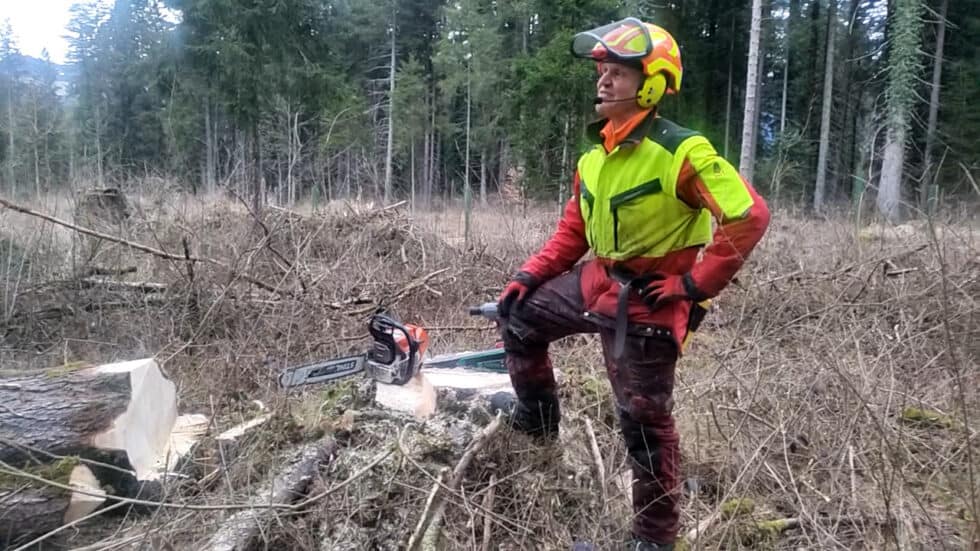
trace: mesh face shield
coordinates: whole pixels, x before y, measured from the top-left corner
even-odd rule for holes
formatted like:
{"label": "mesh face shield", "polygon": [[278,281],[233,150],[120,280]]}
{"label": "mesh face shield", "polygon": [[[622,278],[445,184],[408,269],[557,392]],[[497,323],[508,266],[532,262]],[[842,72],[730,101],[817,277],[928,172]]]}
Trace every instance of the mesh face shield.
{"label": "mesh face shield", "polygon": [[649,28],[637,19],[631,17],[576,34],[573,38],[571,46],[571,53],[576,57],[594,60],[598,62],[613,62],[624,63],[636,66],[642,69],[642,60],[653,51],[653,42],[651,38]]}

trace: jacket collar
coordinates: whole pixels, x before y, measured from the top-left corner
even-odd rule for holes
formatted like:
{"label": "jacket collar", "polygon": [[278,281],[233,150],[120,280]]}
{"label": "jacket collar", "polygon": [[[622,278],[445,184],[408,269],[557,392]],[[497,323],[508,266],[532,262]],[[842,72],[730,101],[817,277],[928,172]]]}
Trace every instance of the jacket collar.
{"label": "jacket collar", "polygon": [[[630,132],[619,145],[627,144],[632,145],[638,144],[644,137],[648,136],[657,117],[656,108],[652,108],[644,119],[637,125]],[[586,128],[586,137],[592,144],[601,145],[604,141],[600,132],[608,122],[608,118],[603,118],[589,123]]]}

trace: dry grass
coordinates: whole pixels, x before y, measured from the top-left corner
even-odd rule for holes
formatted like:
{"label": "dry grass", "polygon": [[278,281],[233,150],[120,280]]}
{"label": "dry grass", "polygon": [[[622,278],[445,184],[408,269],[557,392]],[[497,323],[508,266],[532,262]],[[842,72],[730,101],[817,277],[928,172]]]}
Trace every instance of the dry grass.
{"label": "dry grass", "polygon": [[[212,414],[219,430],[256,415],[250,400],[262,400],[276,413],[274,424],[247,443],[242,459],[223,469],[215,458],[198,458],[202,473],[217,473],[206,486],[182,486],[173,497],[206,504],[238,501],[275,466],[282,451],[325,431],[336,435],[344,450],[317,480],[317,489],[334,488],[404,435],[403,448],[302,515],[283,515],[264,539],[270,549],[402,549],[441,468],[454,465],[473,430],[488,420],[479,408],[445,411],[432,423],[413,425],[403,418],[370,412],[370,389],[350,382],[284,395],[274,385],[275,370],[287,363],[351,352],[364,344],[364,321],[378,303],[429,328],[434,352],[489,345],[495,336],[465,314],[465,306],[493,299],[507,278],[554,228],[556,209],[535,207],[525,214],[493,206],[474,215],[471,243],[463,244],[463,217],[458,211],[408,213],[346,204],[266,211],[260,225],[241,202],[169,196],[164,191],[139,196],[136,213],[117,235],[180,255],[185,237],[193,255],[221,261],[231,267],[161,260],[116,245],[102,244],[91,262],[79,256],[79,239],[68,231],[8,212],[0,213],[3,314],[0,359],[5,366],[37,367],[75,360],[105,361],[155,355],[179,385],[183,411]],[[681,513],[685,531],[723,510],[731,512],[709,525],[693,547],[701,549],[964,549],[977,542],[978,323],[976,297],[980,295],[977,228],[957,219],[900,231],[856,228],[843,218],[823,222],[777,211],[769,233],[735,283],[722,295],[680,366],[675,412],[682,436],[683,474],[690,482]],[[572,539],[587,539],[611,550],[628,532],[630,508],[619,481],[626,464],[596,340],[582,335],[554,345],[566,414],[560,445],[544,448],[508,431],[493,442],[470,468],[459,493],[449,497],[444,536],[449,549],[481,549],[488,521],[492,549],[567,549]],[[163,510],[97,524],[69,538],[70,544],[123,542],[157,548],[188,548],[215,529],[223,515]],[[92,267],[137,267],[128,280],[164,282],[166,292],[144,295],[83,286],[78,277]],[[607,487],[599,489],[585,419],[593,425]],[[759,521],[796,518],[798,527],[781,532],[759,528]],[[61,199],[37,209],[60,205],[60,217],[71,218]],[[485,501],[494,480],[492,504]]]}

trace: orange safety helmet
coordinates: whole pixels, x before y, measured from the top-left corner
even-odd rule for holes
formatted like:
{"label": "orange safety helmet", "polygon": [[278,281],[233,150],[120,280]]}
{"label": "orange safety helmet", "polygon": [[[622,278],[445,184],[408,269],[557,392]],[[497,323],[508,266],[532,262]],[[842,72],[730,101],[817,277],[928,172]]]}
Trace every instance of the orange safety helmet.
{"label": "orange safety helmet", "polygon": [[650,108],[659,103],[665,93],[671,94],[680,92],[683,71],[679,47],[670,33],[658,26],[629,17],[618,21],[576,34],[572,40],[571,51],[574,56],[594,60],[598,63],[609,62],[631,65],[641,70],[646,77],[637,94],[637,104],[644,109]]}

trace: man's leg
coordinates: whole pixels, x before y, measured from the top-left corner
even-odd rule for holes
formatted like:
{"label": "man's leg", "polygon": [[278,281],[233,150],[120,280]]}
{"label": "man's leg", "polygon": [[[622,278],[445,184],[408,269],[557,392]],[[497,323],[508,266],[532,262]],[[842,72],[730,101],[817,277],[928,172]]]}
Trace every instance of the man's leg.
{"label": "man's leg", "polygon": [[515,307],[503,324],[503,340],[506,353],[505,361],[517,398],[512,420],[514,427],[530,434],[541,435],[553,435],[557,433],[560,415],[556,384],[548,350],[550,343],[563,337],[577,333],[594,333],[598,329],[583,316],[584,309],[580,281],[580,267],[540,285],[519,307]]}
{"label": "man's leg", "polygon": [[613,332],[603,329],[602,338],[606,365],[617,400],[621,425],[633,473],[634,535],[646,541],[665,544],[674,543],[679,527],[679,437],[671,413],[673,405],[672,396],[677,349],[673,341],[663,337],[628,336],[622,357],[617,362],[612,360]]}

